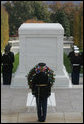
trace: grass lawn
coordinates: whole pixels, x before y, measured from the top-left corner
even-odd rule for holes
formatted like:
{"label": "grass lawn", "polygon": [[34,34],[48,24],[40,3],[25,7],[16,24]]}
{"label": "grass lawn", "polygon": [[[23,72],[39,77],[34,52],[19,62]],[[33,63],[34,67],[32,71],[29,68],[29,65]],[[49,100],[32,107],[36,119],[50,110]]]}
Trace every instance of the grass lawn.
{"label": "grass lawn", "polygon": [[15,61],[13,65],[13,73],[16,72],[17,68],[19,64],[19,54],[18,52],[15,56]]}
{"label": "grass lawn", "polygon": [[64,54],[64,64],[68,73],[71,73],[71,64],[69,59],[65,53]]}
{"label": "grass lawn", "polygon": [[[71,73],[71,65],[69,59],[65,53],[64,54],[64,64],[68,73]],[[13,73],[16,71],[19,63],[19,53],[15,55],[15,60],[14,64]],[[83,73],[83,68],[81,68],[81,72],[79,73]]]}

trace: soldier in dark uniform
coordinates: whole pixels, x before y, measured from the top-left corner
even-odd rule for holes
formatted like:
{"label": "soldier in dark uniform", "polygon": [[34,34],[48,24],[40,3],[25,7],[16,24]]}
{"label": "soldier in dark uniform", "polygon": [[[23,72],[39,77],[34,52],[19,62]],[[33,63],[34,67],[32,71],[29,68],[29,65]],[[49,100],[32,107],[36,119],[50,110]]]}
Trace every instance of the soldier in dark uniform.
{"label": "soldier in dark uniform", "polygon": [[2,52],[1,54],[1,65],[2,63]]}
{"label": "soldier in dark uniform", "polygon": [[83,66],[83,52],[80,52],[81,62],[81,66]]}
{"label": "soldier in dark uniform", "polygon": [[[41,73],[37,73],[35,77],[33,79],[32,94],[35,95],[36,99],[37,107],[38,121],[43,122],[44,122],[46,118],[47,108],[47,98],[50,96],[51,92],[51,87],[50,83],[48,79],[48,75],[43,72],[39,72]],[[40,63],[37,65],[42,66],[40,67],[47,65],[44,63]]]}
{"label": "soldier in dark uniform", "polygon": [[74,50],[74,55],[71,59],[72,69],[72,75],[71,73],[72,79],[72,84],[77,85],[79,84],[79,77],[81,65],[81,58],[78,50],[76,50],[75,52]]}
{"label": "soldier in dark uniform", "polygon": [[12,73],[14,58],[14,53],[10,51],[11,46],[10,45],[9,43],[7,46],[6,44],[5,51],[5,52],[2,56],[2,70],[3,80],[3,84],[6,85],[10,85],[11,83]]}
{"label": "soldier in dark uniform", "polygon": [[74,50],[78,50],[78,48],[75,44],[73,47],[72,45],[72,50],[69,54],[68,57],[70,60],[71,62],[71,60],[74,55]]}

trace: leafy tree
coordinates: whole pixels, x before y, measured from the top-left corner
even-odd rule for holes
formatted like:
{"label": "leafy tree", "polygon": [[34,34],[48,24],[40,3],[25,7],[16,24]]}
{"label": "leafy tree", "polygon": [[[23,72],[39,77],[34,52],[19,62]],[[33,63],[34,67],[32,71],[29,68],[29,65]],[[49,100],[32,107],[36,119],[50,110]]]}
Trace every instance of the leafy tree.
{"label": "leafy tree", "polygon": [[74,44],[78,46],[79,46],[79,13],[76,11],[74,14],[74,26],[73,24],[74,28],[74,33],[73,31],[74,35],[73,33],[74,39]]}
{"label": "leafy tree", "polygon": [[35,16],[38,20],[42,20],[46,22],[49,22],[49,13],[47,7],[47,5],[43,4],[42,1],[12,1],[11,3],[9,2],[6,3],[5,6],[9,14],[9,19],[10,31],[10,35],[12,35],[16,34],[17,31],[21,24],[25,22],[25,21],[29,19],[33,19]]}
{"label": "leafy tree", "polygon": [[52,11],[51,12],[51,17],[50,15],[51,22],[58,22],[62,24],[65,30],[66,37],[67,36],[73,36],[74,38],[74,43],[80,47],[81,49],[83,46],[83,3],[82,1],[80,5],[73,4],[72,2],[67,2],[63,4],[60,2],[56,2],[56,4],[48,6],[50,7]]}
{"label": "leafy tree", "polygon": [[68,38],[70,35],[70,26],[69,21],[66,14],[65,14],[63,10],[57,10],[55,14],[52,14],[51,19],[52,20],[54,20],[51,22],[63,24],[61,25],[63,26],[65,30],[65,34]]}
{"label": "leafy tree", "polygon": [[81,49],[83,49],[83,4],[82,4],[78,7],[76,7],[76,9],[74,13],[74,25],[73,23],[74,30],[73,32],[74,36],[73,34],[74,38],[74,43]]}
{"label": "leafy tree", "polygon": [[3,6],[1,6],[1,50],[3,50],[5,46],[8,42],[9,38],[9,29],[8,18],[8,14]]}
{"label": "leafy tree", "polygon": [[81,35],[80,33],[81,37],[80,44],[80,48],[83,49],[83,16],[81,16]]}
{"label": "leafy tree", "polygon": [[71,2],[67,2],[65,3],[64,3],[62,7],[64,11],[70,20],[70,18],[69,17],[74,10],[75,9],[75,5]]}
{"label": "leafy tree", "polygon": [[80,4],[79,13],[79,20],[80,18],[79,27],[80,25],[79,34],[79,45],[80,49],[83,49],[83,3]]}
{"label": "leafy tree", "polygon": [[66,14],[70,24],[69,28],[70,26],[70,36],[73,36],[73,20],[74,16],[75,6],[72,2],[67,2],[63,4],[62,8],[65,13]]}
{"label": "leafy tree", "polygon": [[49,20],[50,14],[48,11],[48,6],[40,1],[41,2],[37,1],[34,1],[34,5],[33,3],[34,7],[34,16],[37,17],[38,20],[42,20],[46,22],[47,22],[51,21]]}
{"label": "leafy tree", "polygon": [[56,3],[54,4],[50,4],[49,6],[51,9],[53,13],[54,13],[59,10],[63,7],[63,5],[60,1],[56,1]]}

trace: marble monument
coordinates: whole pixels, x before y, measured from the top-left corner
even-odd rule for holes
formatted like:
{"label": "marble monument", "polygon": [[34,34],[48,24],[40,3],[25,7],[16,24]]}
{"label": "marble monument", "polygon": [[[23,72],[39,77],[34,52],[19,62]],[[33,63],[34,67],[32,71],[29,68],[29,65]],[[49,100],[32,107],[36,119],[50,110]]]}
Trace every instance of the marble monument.
{"label": "marble monument", "polygon": [[45,63],[52,69],[53,69],[56,75],[56,81],[54,85],[54,87],[68,87],[70,85],[70,81],[69,78],[68,73],[67,73],[63,63],[63,45],[64,29],[61,24],[57,23],[25,23],[21,25],[19,29],[19,33],[20,49],[19,62],[19,66],[16,73],[15,72],[15,77],[13,81],[12,82],[11,87],[28,87],[27,83],[27,79],[26,76],[28,72],[29,74],[30,69],[31,69],[37,64],[40,62],[44,62]]}

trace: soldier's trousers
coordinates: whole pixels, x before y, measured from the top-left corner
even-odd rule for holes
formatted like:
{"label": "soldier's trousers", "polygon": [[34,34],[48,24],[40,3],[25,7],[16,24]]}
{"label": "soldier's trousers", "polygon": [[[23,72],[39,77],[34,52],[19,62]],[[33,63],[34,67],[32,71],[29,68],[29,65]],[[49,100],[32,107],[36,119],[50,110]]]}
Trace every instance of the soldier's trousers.
{"label": "soldier's trousers", "polygon": [[12,72],[5,72],[1,73],[3,74],[3,85],[10,85],[11,84]]}
{"label": "soldier's trousers", "polygon": [[74,71],[76,72],[74,72],[73,70],[71,75],[72,77],[72,84],[77,85],[79,84],[79,72]]}
{"label": "soldier's trousers", "polygon": [[38,120],[43,121],[45,121],[47,112],[47,98],[43,97],[45,98],[40,98],[36,97],[37,108]]}

